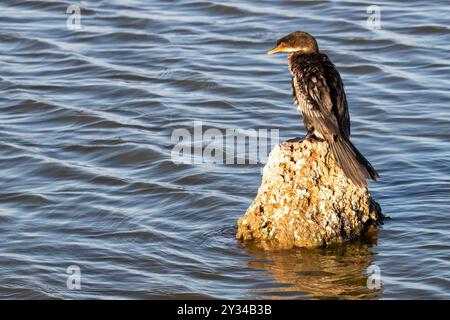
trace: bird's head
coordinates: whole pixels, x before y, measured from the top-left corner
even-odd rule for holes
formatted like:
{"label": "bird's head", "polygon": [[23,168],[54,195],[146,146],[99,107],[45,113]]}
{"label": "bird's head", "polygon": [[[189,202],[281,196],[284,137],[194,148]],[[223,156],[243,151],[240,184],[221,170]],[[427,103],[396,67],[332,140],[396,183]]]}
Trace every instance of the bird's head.
{"label": "bird's head", "polygon": [[319,49],[316,41],[314,37],[308,33],[300,31],[295,32],[291,33],[284,37],[278,40],[277,39],[276,47],[266,53],[270,55],[279,52],[290,52],[313,53],[318,53]]}

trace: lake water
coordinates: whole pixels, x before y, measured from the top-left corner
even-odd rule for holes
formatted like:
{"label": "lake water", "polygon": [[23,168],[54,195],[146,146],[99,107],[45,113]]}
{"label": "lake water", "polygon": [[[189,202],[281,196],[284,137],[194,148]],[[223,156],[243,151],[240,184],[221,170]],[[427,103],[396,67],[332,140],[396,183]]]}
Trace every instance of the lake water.
{"label": "lake water", "polygon": [[[101,299],[204,298],[297,299],[326,298],[375,299],[450,298],[450,53],[450,7],[446,1],[377,1],[380,20],[372,13],[371,2],[343,1],[181,1],[22,1],[4,0],[0,6],[0,298],[28,298]],[[205,129],[278,130],[280,141],[305,134],[302,121],[291,99],[290,76],[285,55],[267,56],[264,52],[273,47],[277,38],[296,30],[305,30],[317,37],[321,50],[329,55],[338,68],[345,83],[351,113],[353,141],[382,175],[379,182],[369,184],[373,196],[391,218],[378,230],[353,243],[337,248],[267,252],[235,240],[236,222],[250,204],[260,184],[262,164],[174,163],[171,154],[175,144],[171,136],[178,128],[192,133],[199,124]],[[371,270],[380,271],[381,287],[366,286]],[[74,3],[81,8],[80,30],[72,13]],[[75,277],[81,271],[81,288],[77,289]]]}

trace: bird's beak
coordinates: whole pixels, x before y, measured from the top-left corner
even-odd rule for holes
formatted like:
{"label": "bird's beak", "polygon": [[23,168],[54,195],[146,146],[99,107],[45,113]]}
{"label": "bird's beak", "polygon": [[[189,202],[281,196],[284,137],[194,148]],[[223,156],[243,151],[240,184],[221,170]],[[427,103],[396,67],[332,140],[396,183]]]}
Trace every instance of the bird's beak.
{"label": "bird's beak", "polygon": [[286,52],[288,51],[287,48],[281,45],[279,45],[277,46],[271,50],[267,51],[267,54],[270,55],[280,52]]}

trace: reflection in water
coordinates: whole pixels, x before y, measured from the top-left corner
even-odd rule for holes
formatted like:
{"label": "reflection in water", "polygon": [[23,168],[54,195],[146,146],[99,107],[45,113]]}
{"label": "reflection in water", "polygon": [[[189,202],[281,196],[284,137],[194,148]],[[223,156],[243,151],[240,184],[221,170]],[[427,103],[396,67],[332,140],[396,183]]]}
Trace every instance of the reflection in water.
{"label": "reflection in water", "polygon": [[376,245],[377,237],[377,231],[373,228],[361,240],[346,245],[330,248],[324,248],[311,250],[301,248],[284,251],[272,251],[262,250],[261,246],[254,243],[246,243],[246,247],[253,260],[248,266],[257,269],[267,270],[276,282],[283,285],[277,288],[252,290],[255,298],[276,299],[294,298],[331,299],[377,299],[381,294],[382,289],[368,289],[367,284],[367,269],[372,263],[373,253],[368,249]]}

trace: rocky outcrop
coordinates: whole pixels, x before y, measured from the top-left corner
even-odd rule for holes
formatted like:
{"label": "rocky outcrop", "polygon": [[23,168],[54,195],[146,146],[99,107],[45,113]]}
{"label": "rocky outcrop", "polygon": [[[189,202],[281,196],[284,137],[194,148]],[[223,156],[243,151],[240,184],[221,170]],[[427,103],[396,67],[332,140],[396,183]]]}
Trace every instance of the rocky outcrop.
{"label": "rocky outcrop", "polygon": [[362,234],[368,226],[378,224],[383,218],[380,207],[371,197],[367,187],[361,187],[353,184],[335,163],[327,142],[305,139],[284,142],[273,149],[264,168],[262,182],[256,197],[244,215],[238,221],[238,229],[236,237],[242,240],[251,240],[260,241],[275,248],[312,247],[326,246],[354,239]]}

